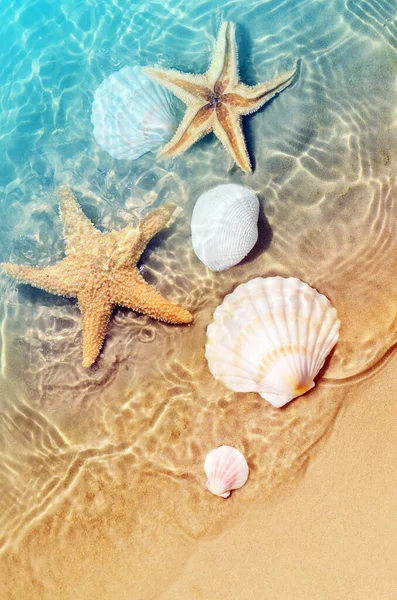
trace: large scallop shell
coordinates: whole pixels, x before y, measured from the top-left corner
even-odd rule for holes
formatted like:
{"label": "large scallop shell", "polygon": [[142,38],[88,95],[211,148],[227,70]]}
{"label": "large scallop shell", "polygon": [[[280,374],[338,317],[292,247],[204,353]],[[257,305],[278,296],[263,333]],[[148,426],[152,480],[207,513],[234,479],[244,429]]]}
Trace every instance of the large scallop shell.
{"label": "large scallop shell", "polygon": [[215,495],[226,498],[230,495],[231,490],[237,489],[243,486],[247,481],[249,470],[248,465],[244,456],[239,450],[230,446],[224,445],[210,451],[206,457],[204,465],[204,470],[207,476],[206,488]]}
{"label": "large scallop shell", "polygon": [[231,390],[239,392],[257,392],[275,407],[280,407],[309,390],[315,385],[313,381],[324,363],[325,359],[338,340],[340,322],[337,317],[337,313],[327,298],[308,285],[295,278],[269,277],[255,279],[240,285],[230,294],[226,296],[222,304],[215,310],[214,319],[207,329],[206,355],[211,373]]}
{"label": "large scallop shell", "polygon": [[99,86],[94,94],[91,119],[94,129],[94,136],[99,145],[113,157],[119,159],[135,159],[149,151],[156,151],[166,142],[170,140],[177,128],[177,120],[173,95],[167,90],[150,79],[141,71],[139,66],[125,67],[106,78]]}
{"label": "large scallop shell", "polygon": [[193,210],[191,222],[192,240],[193,247],[199,259],[213,271],[221,271],[237,264],[248,254],[255,244],[258,238],[258,229],[257,224],[259,212],[259,201],[254,192],[245,186],[234,184],[225,184],[217,186],[201,195],[198,199]]}

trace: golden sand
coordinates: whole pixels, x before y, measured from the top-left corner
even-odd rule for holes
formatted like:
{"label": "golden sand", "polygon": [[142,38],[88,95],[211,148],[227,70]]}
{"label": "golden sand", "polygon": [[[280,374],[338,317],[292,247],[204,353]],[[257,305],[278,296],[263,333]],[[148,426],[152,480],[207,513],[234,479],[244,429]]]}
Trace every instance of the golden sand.
{"label": "golden sand", "polygon": [[[348,589],[351,598],[375,597],[386,600],[395,580],[393,564],[396,542],[393,517],[393,440],[395,428],[393,369],[397,337],[395,319],[397,240],[379,235],[397,223],[397,207],[386,199],[396,195],[395,182],[385,178],[382,197],[359,185],[309,208],[263,200],[260,227],[261,243],[241,265],[225,273],[212,274],[199,263],[188,243],[189,219],[181,215],[154,253],[148,253],[146,278],[154,280],[166,264],[169,285],[159,290],[178,303],[183,297],[195,316],[195,323],[186,329],[164,325],[122,310],[117,312],[98,365],[88,372],[80,366],[79,339],[54,342],[52,354],[39,345],[26,353],[24,384],[3,392],[3,443],[0,598],[95,600],[177,598],[216,600],[223,598],[340,598]],[[336,306],[342,322],[341,338],[315,389],[278,411],[256,395],[231,393],[210,375],[204,355],[205,331],[217,303],[242,280],[276,274],[298,276],[326,294]],[[247,484],[226,500],[214,497],[204,489],[203,460],[208,451],[223,443],[241,448],[251,467]],[[10,375],[22,355],[8,351],[4,373]],[[29,392],[28,383],[35,376],[36,393]],[[274,238],[268,246],[270,229]],[[285,210],[285,218],[275,212]]]}
{"label": "golden sand", "polygon": [[191,558],[182,575],[166,592],[158,596],[161,600],[230,598],[234,600],[263,599],[302,600],[313,599],[390,600],[396,597],[397,583],[397,522],[395,518],[397,481],[396,447],[397,443],[396,379],[397,357],[379,377],[356,387],[348,396],[331,433],[320,447],[310,466],[295,485],[287,486],[271,501],[265,504],[257,500],[240,521],[222,535],[201,545]]}
{"label": "golden sand", "polygon": [[[396,57],[389,36],[393,19],[384,23],[385,41],[357,34],[350,23],[362,24],[356,3],[348,3],[346,21],[332,7],[316,45],[306,47],[308,32],[301,34],[301,12],[295,10],[292,40],[305,52],[296,82],[247,123],[247,139],[256,167],[249,180],[229,163],[221,146],[203,140],[186,159],[164,168],[147,155],[133,166],[104,161],[109,177],[99,177],[99,160],[90,167],[71,159],[64,169],[55,150],[56,178],[73,186],[84,210],[106,230],[122,228],[133,215],[137,220],[156,206],[174,200],[180,210],[172,226],[154,238],[142,258],[142,276],[168,299],[191,310],[195,321],[188,327],[169,326],[121,308],[114,313],[102,354],[89,371],[81,366],[81,321],[75,304],[1,279],[0,327],[0,600],[271,600],[392,600],[397,596],[395,502],[397,295],[397,125],[395,105]],[[311,391],[278,411],[255,394],[231,393],[210,375],[204,355],[206,330],[216,306],[240,283],[269,275],[296,276],[325,294],[337,309],[342,325],[338,344]],[[243,263],[224,273],[211,273],[198,261],[191,246],[189,220],[196,197],[207,189],[227,181],[249,185],[260,198],[259,242]],[[225,501],[206,492],[203,465],[206,452],[222,443],[238,447],[245,454],[251,470],[247,484]],[[35,251],[60,227],[47,190],[29,205],[12,204],[18,232],[38,241]],[[268,36],[271,54],[290,53],[292,45],[282,46],[278,36]],[[60,256],[63,248],[48,249],[47,264]],[[31,209],[39,210],[40,233]],[[29,179],[23,190],[30,196]],[[263,25],[256,29],[259,43]]]}

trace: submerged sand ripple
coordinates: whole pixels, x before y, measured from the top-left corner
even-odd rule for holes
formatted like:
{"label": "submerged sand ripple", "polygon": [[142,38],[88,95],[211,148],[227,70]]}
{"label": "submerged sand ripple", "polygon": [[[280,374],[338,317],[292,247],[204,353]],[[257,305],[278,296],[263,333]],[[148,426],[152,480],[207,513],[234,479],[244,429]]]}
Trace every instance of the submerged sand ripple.
{"label": "submerged sand ripple", "polygon": [[396,6],[393,0],[345,0],[344,4],[347,11],[347,19],[350,21],[353,28],[360,30],[369,37],[375,35],[380,37],[390,45],[395,50],[397,50]]}
{"label": "submerged sand ripple", "polygon": [[[350,399],[357,383],[382,371],[397,346],[396,309],[397,288],[396,191],[397,123],[395,105],[396,71],[393,8],[389,2],[329,2],[253,1],[242,16],[240,2],[215,3],[175,3],[171,12],[150,1],[147,13],[123,2],[109,3],[111,13],[87,13],[83,5],[75,6],[41,54],[20,62],[22,37],[0,68],[3,77],[0,145],[7,145],[5,168],[0,170],[0,209],[7,207],[7,221],[0,223],[0,259],[46,265],[62,257],[63,249],[55,186],[67,182],[76,192],[86,213],[103,230],[121,227],[166,201],[176,201],[181,210],[171,228],[153,240],[142,260],[144,278],[168,298],[191,309],[196,321],[188,328],[171,327],[125,310],[116,310],[99,363],[87,371],[80,366],[80,315],[72,302],[13,284],[1,276],[0,338],[0,507],[0,581],[9,598],[111,598],[159,598],[158,590],[183,566],[196,540],[218,535],[229,524],[235,523],[240,511],[298,483],[319,443],[327,437],[344,402]],[[250,85],[286,69],[294,57],[299,57],[299,75],[292,86],[247,122],[247,140],[257,169],[249,179],[237,171],[214,140],[205,140],[179,161],[158,164],[150,154],[133,163],[115,162],[94,144],[89,118],[92,93],[104,76],[127,63],[160,64],[198,72],[206,68],[218,22],[224,18],[238,22],[242,78]],[[239,284],[256,276],[298,276],[327,295],[337,308],[342,322],[340,341],[312,392],[278,411],[254,394],[233,394],[210,376],[204,356],[205,332],[216,306]],[[261,200],[260,241],[243,263],[224,273],[212,274],[197,260],[190,243],[189,219],[195,200],[203,191],[227,180],[251,186]],[[236,446],[245,453],[251,469],[247,484],[226,502],[205,492],[202,466],[207,450],[220,444]],[[35,106],[36,132],[18,125],[29,113],[28,97]],[[110,40],[111,14],[117,15],[118,31]],[[70,27],[77,42],[70,48],[61,40],[70,38]],[[8,78],[26,71],[18,86]],[[23,153],[18,144],[23,131],[25,143]],[[14,25],[4,7],[4,21]],[[86,51],[90,53],[90,65],[84,67]],[[39,37],[40,21],[32,35]],[[50,75],[57,67],[57,82]]]}

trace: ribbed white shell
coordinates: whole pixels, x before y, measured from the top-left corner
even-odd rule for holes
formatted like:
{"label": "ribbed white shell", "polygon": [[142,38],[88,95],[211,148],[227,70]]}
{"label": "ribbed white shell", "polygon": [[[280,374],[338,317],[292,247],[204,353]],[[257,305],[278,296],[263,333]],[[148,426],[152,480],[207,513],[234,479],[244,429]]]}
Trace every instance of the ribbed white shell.
{"label": "ribbed white shell", "polygon": [[166,142],[170,140],[177,128],[177,122],[173,95],[167,90],[154,82],[141,71],[139,66],[125,67],[106,78],[95,91],[91,119],[94,129],[94,137],[100,146],[115,158],[134,160],[149,151],[156,151]]}
{"label": "ribbed white shell", "polygon": [[247,481],[249,470],[248,465],[243,454],[235,448],[224,445],[210,451],[206,457],[204,465],[204,470],[207,476],[206,488],[215,495],[226,498],[230,495],[230,491],[242,487]]}
{"label": "ribbed white shell", "polygon": [[221,271],[237,264],[245,257],[255,244],[258,238],[258,229],[257,224],[259,212],[259,201],[255,194],[247,187],[235,184],[226,184],[217,186],[201,195],[196,202],[192,215],[191,226],[193,247],[199,259],[213,271]]}
{"label": "ribbed white shell", "polygon": [[340,322],[337,317],[337,313],[327,298],[308,285],[295,278],[270,277],[254,279],[237,287],[214,312],[214,319],[207,329],[206,355],[211,373],[229,389],[239,392],[257,392],[275,407],[280,407],[313,387],[315,378],[329,353],[338,340]]}

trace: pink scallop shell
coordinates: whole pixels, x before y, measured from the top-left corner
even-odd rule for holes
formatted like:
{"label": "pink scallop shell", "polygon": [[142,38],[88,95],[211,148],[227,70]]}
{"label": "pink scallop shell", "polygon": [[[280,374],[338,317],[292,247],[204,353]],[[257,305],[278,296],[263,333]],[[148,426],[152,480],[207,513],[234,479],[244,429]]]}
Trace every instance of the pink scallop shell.
{"label": "pink scallop shell", "polygon": [[246,482],[248,477],[249,471],[248,465],[244,456],[239,450],[230,446],[224,445],[210,451],[207,455],[204,464],[204,470],[207,476],[206,488],[215,495],[226,498],[230,495],[230,491],[242,487]]}

